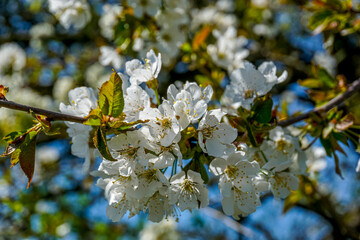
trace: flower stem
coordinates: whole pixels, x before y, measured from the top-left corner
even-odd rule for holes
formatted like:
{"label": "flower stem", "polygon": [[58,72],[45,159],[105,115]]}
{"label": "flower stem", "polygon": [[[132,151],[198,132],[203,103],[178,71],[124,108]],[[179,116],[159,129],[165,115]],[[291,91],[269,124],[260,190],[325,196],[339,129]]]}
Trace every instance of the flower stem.
{"label": "flower stem", "polygon": [[154,90],[157,102],[158,107],[160,105],[160,101],[159,97],[158,90],[156,87]]}

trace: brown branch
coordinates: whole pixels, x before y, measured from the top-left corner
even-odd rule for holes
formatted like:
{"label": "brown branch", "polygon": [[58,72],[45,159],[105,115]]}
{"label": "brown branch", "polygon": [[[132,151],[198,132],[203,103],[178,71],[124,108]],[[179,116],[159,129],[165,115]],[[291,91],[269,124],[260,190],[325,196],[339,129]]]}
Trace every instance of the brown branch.
{"label": "brown branch", "polygon": [[[323,106],[314,109],[310,111],[288,119],[279,122],[278,125],[282,127],[286,127],[300,121],[302,121],[310,117],[311,114],[320,112],[324,111],[328,111],[334,107],[339,105],[352,96],[358,91],[360,90],[360,78],[351,84],[348,88],[346,92],[336,97]],[[8,101],[5,99],[0,99],[0,107],[4,107],[7,108],[26,112],[30,113],[30,111],[34,112],[34,113],[42,115],[47,116],[49,121],[67,121],[81,123],[85,122],[86,120],[85,118],[61,113],[24,105],[10,101]]]}
{"label": "brown branch", "polygon": [[202,212],[207,215],[222,222],[223,224],[236,232],[249,238],[253,238],[255,237],[255,233],[249,228],[243,225],[235,220],[231,217],[226,215],[220,211],[210,207],[205,207],[207,208],[202,209]]}
{"label": "brown branch", "polygon": [[5,100],[7,99],[0,99],[0,107],[3,107],[16,110],[23,111],[29,113],[30,113],[30,111],[34,112],[36,114],[47,116],[49,121],[67,121],[79,123],[82,123],[86,121],[86,119],[81,117],[75,116],[70,115],[52,111],[20,104],[10,101]]}
{"label": "brown branch", "polygon": [[348,87],[348,88],[346,92],[340,95],[339,95],[331,100],[326,104],[320,107],[314,109],[306,113],[301,114],[292,118],[287,119],[279,122],[278,125],[282,127],[286,127],[300,121],[302,121],[310,117],[311,114],[325,111],[326,112],[335,107],[338,106],[353,95],[360,90],[360,79],[359,79],[355,81]]}

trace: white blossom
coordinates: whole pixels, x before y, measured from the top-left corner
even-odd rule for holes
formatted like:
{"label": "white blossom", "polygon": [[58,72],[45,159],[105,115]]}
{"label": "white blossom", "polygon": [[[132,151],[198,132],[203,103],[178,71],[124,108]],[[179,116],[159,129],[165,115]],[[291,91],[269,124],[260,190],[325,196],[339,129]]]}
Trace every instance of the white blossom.
{"label": "white blossom", "polygon": [[183,31],[182,31],[177,27],[166,27],[158,31],[156,37],[156,42],[155,46],[162,54],[162,60],[165,66],[168,66],[172,64],[174,58],[179,54],[181,45],[186,41],[186,36]]}
{"label": "white blossom", "polygon": [[285,70],[280,77],[276,77],[276,66],[271,62],[263,62],[256,70],[251,63],[245,61],[243,66],[233,71],[230,76],[230,84],[227,86],[223,96],[223,101],[227,104],[231,104],[235,108],[241,106],[247,109],[250,109],[252,103],[257,96],[262,96],[269,92],[275,84],[282,82],[286,79],[287,75]]}
{"label": "white blossom", "polygon": [[158,11],[160,8],[161,4],[161,0],[149,0],[145,1],[139,0],[132,0],[128,2],[129,6],[131,6],[134,10],[134,15],[137,17],[142,17],[144,13],[145,13],[151,16],[155,16],[155,15]]}
{"label": "white blossom", "polygon": [[68,30],[71,26],[78,30],[84,28],[86,24],[90,21],[91,15],[90,8],[86,0],[49,0],[48,5],[49,3],[49,11],[56,16],[56,17],[60,22],[63,27]]}
{"label": "white blossom", "polygon": [[47,22],[43,22],[45,23],[39,23],[35,25],[32,26],[29,32],[32,38],[38,39],[44,37],[49,37],[53,35],[55,31],[54,26],[51,24]]}
{"label": "white blossom", "polygon": [[5,43],[0,46],[0,76],[5,75],[7,74],[10,69],[11,73],[13,71],[19,71],[23,69],[26,63],[26,54],[25,52],[18,44],[14,43]]}
{"label": "white blossom", "polygon": [[102,10],[103,12],[99,20],[99,25],[101,33],[103,36],[110,40],[112,40],[114,36],[114,29],[118,21],[118,18],[121,14],[123,10],[123,7],[118,5],[110,4],[104,4]]}
{"label": "white blossom", "polygon": [[195,9],[191,11],[192,20],[191,23],[191,30],[195,30],[196,29],[202,25],[208,24],[213,25],[218,29],[221,31],[225,31],[228,27],[232,26],[236,26],[236,22],[237,22],[236,16],[232,14],[228,14],[221,11],[216,7],[214,6],[211,6],[199,9]]}
{"label": "white blossom", "polygon": [[150,50],[147,54],[146,56],[145,63],[143,63],[137,59],[134,59],[130,61],[126,62],[126,71],[129,76],[130,76],[130,80],[131,84],[141,84],[142,82],[146,82],[155,79],[157,79],[159,73],[161,69],[162,62],[161,61],[161,56],[160,52],[157,57],[154,51]]}
{"label": "white blossom", "polygon": [[138,130],[134,131],[129,131],[125,134],[121,134],[117,135],[111,139],[108,143],[109,148],[113,151],[113,155],[121,164],[120,168],[119,166],[120,175],[125,176],[130,176],[135,170],[138,162],[145,167],[148,163],[148,156],[144,149],[152,149],[151,143],[148,138],[150,134],[148,128],[143,127]]}
{"label": "white blossom", "polygon": [[[152,168],[161,169],[173,166],[174,161],[177,159],[179,167],[180,166],[182,166],[182,159],[183,157],[178,143],[173,142],[170,146],[165,147],[163,146],[159,143],[155,146],[155,150],[156,156],[152,156],[149,160],[149,164],[151,164]],[[175,139],[175,141],[181,140],[179,139]]]}
{"label": "white blossom", "polygon": [[56,80],[56,81],[53,88],[53,93],[54,99],[60,102],[61,101],[65,101],[69,91],[73,88],[74,80],[72,77],[68,76],[63,76]]}
{"label": "white blossom", "polygon": [[297,177],[294,173],[288,172],[276,172],[276,169],[273,170],[274,174],[269,180],[270,184],[270,188],[273,194],[276,198],[280,198],[284,199],[285,198],[289,195],[292,190],[297,190],[297,189],[299,185],[299,181]]}
{"label": "white blossom", "polygon": [[306,155],[307,161],[306,159],[306,164],[308,168],[308,172],[311,174],[313,174],[322,170],[326,168],[327,164],[326,156],[326,152],[324,148],[323,147],[313,146],[306,150]]}
{"label": "white blossom", "polygon": [[140,232],[140,240],[179,240],[180,236],[176,229],[176,225],[175,221],[171,218],[167,219],[165,219],[162,221],[156,224],[152,223],[148,223],[146,224],[144,229]]}
{"label": "white blossom", "polygon": [[235,187],[244,192],[253,191],[254,189],[253,185],[252,180],[260,170],[259,164],[255,161],[249,162],[243,152],[238,151],[231,154],[226,158],[217,158],[213,159],[211,163],[209,168],[212,173],[217,176],[220,176],[219,183],[220,192],[225,196],[229,196],[231,189]]}
{"label": "white blossom", "polygon": [[150,97],[147,92],[140,87],[136,85],[131,85],[130,87],[126,89],[126,91],[124,95],[124,101],[125,103],[123,112],[127,115],[126,116],[125,120],[129,122],[138,120],[140,112],[147,108],[150,108]]}
{"label": "white blossom", "polygon": [[124,57],[120,56],[118,52],[114,48],[107,46],[104,46],[100,47],[100,52],[99,61],[101,65],[106,66],[111,66],[116,69],[120,69],[123,64],[125,60]]}
{"label": "white blossom", "polygon": [[180,125],[176,117],[176,114],[173,108],[168,101],[164,101],[158,108],[147,108],[140,112],[139,116],[141,120],[151,120],[147,124],[150,128],[152,135],[160,142],[162,146],[166,147],[177,141],[175,139],[180,136]]}
{"label": "white blossom", "polygon": [[109,203],[109,204],[106,210],[106,216],[114,222],[120,221],[125,214],[130,210],[130,217],[140,212],[139,201],[133,197],[134,193],[134,189],[132,186],[133,176],[126,177],[122,176],[117,177],[105,179],[100,178],[97,183],[97,187],[98,186],[105,190],[105,196]]}
{"label": "white blossom", "polygon": [[235,147],[232,143],[237,137],[237,130],[226,123],[220,123],[221,119],[225,114],[219,109],[215,109],[217,110],[212,110],[205,114],[205,115],[201,120],[199,124],[198,131],[198,138],[199,144],[202,150],[212,156],[219,157],[229,154],[235,151]]}
{"label": "white blossom", "polygon": [[315,63],[316,64],[321,66],[322,67],[333,76],[337,75],[336,74],[336,70],[337,62],[336,58],[332,56],[327,52],[318,52],[320,51],[314,53],[313,59]]}
{"label": "white blossom", "polygon": [[244,60],[249,54],[249,50],[245,48],[248,41],[244,36],[237,37],[237,33],[235,28],[232,26],[227,29],[225,33],[223,33],[217,30],[213,30],[213,34],[217,39],[216,45],[208,45],[207,50],[209,54],[215,63],[221,67],[228,69],[229,72],[237,68],[241,67]]}
{"label": "white blossom", "polygon": [[[66,105],[60,102],[60,111],[63,113],[76,116],[84,117],[88,115],[93,108],[94,110],[97,106],[97,100],[91,88],[81,87],[69,91],[69,101],[70,105]],[[70,137],[72,137],[72,143],[71,150],[72,154],[76,156],[82,158],[86,158],[83,166],[83,172],[87,172],[90,166],[90,162],[91,154],[89,146],[89,138],[92,127],[90,126],[72,122],[64,122],[68,127],[67,131]]]}
{"label": "white blossom", "polygon": [[206,113],[207,109],[207,103],[210,101],[213,94],[213,90],[210,85],[203,89],[195,83],[191,83],[187,82],[184,86],[182,90],[178,90],[173,83],[168,88],[167,93],[167,97],[171,104],[172,102],[179,120],[182,129],[184,129],[191,123],[195,123]]}
{"label": "white blossom", "polygon": [[260,169],[259,164],[255,161],[249,162],[244,152],[240,151],[236,151],[225,158],[215,158],[211,163],[209,167],[210,171],[215,175],[220,177],[219,182],[219,188],[223,198],[222,203],[224,212],[237,218],[240,215],[246,215],[256,211],[256,207],[260,205],[260,201],[253,181],[254,177],[259,173]]}
{"label": "white blossom", "polygon": [[267,159],[267,163],[263,167],[267,169],[271,169],[275,167],[284,166],[290,166],[296,163],[301,171],[305,171],[306,169],[305,161],[301,158],[304,156],[298,156],[298,152],[304,154],[300,147],[298,139],[294,137],[288,132],[284,130],[284,129],[280,127],[276,127],[269,132],[269,139],[263,142],[263,143],[260,147]]}
{"label": "white blossom", "polygon": [[208,193],[208,189],[203,185],[203,181],[200,174],[191,170],[188,170],[186,175],[184,171],[183,171],[173,176],[171,180],[170,190],[170,203],[178,206],[181,211],[183,211],[187,209],[191,211],[193,209],[198,208],[202,208],[206,207],[209,203]]}

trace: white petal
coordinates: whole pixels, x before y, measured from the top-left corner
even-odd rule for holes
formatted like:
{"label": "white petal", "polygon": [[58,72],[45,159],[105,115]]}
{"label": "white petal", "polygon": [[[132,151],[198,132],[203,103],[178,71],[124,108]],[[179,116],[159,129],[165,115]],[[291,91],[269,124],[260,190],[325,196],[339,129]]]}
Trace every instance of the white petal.
{"label": "white petal", "polygon": [[221,158],[216,158],[212,160],[210,164],[209,169],[214,175],[218,176],[224,173],[225,170],[227,166],[227,161],[225,159]]}

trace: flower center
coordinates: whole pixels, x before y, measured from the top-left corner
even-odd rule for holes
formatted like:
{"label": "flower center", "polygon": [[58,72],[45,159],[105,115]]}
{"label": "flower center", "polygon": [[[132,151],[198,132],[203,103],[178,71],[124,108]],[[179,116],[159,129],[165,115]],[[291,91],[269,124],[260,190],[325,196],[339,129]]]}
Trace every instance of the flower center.
{"label": "flower center", "polygon": [[138,147],[129,146],[127,149],[119,150],[117,151],[123,155],[126,155],[130,158],[132,158],[136,156],[137,150],[140,148]]}
{"label": "flower center", "polygon": [[183,191],[185,191],[190,193],[194,193],[196,188],[195,187],[195,183],[189,180],[190,179],[185,179],[182,185]]}
{"label": "flower center", "polygon": [[228,175],[228,177],[232,179],[236,178],[236,174],[238,170],[238,168],[234,166],[227,166],[224,172]]}
{"label": "flower center", "polygon": [[287,149],[291,147],[291,144],[290,144],[286,141],[283,139],[279,139],[281,140],[276,141],[276,148],[280,151],[286,154],[287,153]]}
{"label": "flower center", "polygon": [[172,38],[169,34],[164,34],[162,37],[164,41],[169,42],[173,39]]}
{"label": "flower center", "polygon": [[246,92],[245,90],[244,97],[246,99],[252,98],[256,96],[256,92],[253,90],[247,90]]}
{"label": "flower center", "polygon": [[141,176],[142,176],[148,181],[146,182],[151,182],[159,179],[157,178],[156,173],[157,172],[156,169],[150,169],[146,171],[141,174]]}
{"label": "flower center", "polygon": [[172,124],[172,120],[171,122],[170,118],[164,118],[160,120],[160,123],[161,125],[164,129],[171,128]]}
{"label": "flower center", "polygon": [[210,126],[206,125],[204,129],[201,130],[201,131],[203,134],[205,138],[210,139],[212,137],[213,133],[216,129],[216,127],[214,126]]}
{"label": "flower center", "polygon": [[148,4],[148,0],[140,0],[140,5],[143,6],[147,6]]}

